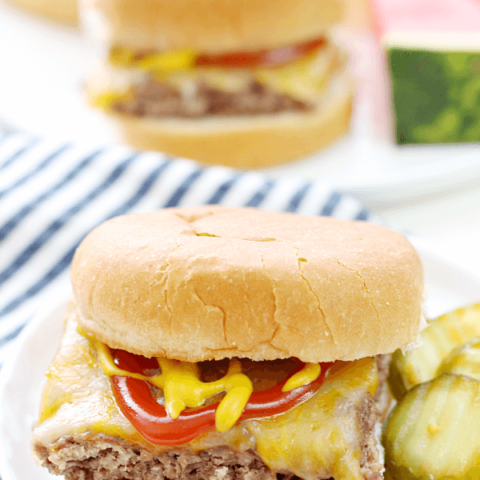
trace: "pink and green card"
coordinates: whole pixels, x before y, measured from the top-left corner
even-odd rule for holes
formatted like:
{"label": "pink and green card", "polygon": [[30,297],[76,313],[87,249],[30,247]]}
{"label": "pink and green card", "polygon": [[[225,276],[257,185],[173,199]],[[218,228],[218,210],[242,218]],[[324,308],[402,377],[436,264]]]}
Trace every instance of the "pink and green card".
{"label": "pink and green card", "polygon": [[386,54],[392,89],[392,99],[395,117],[395,133],[397,144],[425,143],[463,143],[480,142],[480,0],[371,0],[375,19],[375,30]]}

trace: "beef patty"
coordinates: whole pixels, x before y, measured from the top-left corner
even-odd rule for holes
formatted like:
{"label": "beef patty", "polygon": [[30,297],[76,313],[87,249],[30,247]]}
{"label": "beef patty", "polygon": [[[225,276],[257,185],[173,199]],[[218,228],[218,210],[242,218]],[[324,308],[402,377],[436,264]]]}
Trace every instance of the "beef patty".
{"label": "beef patty", "polygon": [[[133,444],[121,439],[101,434],[95,436],[62,438],[48,450],[45,446],[35,445],[35,453],[41,464],[49,469],[52,474],[64,475],[66,480],[247,480],[299,480],[290,472],[272,472],[265,464],[254,450],[239,451],[227,446],[210,448],[196,453],[189,447],[177,448],[154,454],[142,446]],[[360,463],[362,474],[366,480],[383,480],[383,460],[375,431],[379,413],[371,396],[367,393],[357,413],[358,426],[363,438]]]}
{"label": "beef patty", "polygon": [[312,109],[313,105],[274,91],[255,81],[251,81],[248,86],[240,91],[232,92],[225,91],[200,83],[192,86],[187,94],[173,87],[157,81],[152,78],[149,78],[133,87],[132,93],[128,98],[115,101],[112,106],[114,111],[134,116],[157,118],[169,117],[192,118],[220,115],[224,116],[269,114],[290,111],[307,111]]}

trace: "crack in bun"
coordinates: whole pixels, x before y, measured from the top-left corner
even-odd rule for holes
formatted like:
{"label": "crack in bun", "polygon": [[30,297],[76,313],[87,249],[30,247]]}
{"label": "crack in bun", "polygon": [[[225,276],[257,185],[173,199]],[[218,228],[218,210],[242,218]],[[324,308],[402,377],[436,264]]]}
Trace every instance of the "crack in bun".
{"label": "crack in bun", "polygon": [[405,237],[384,227],[367,223],[225,207],[206,206],[193,208],[176,208],[118,217],[104,223],[89,234],[77,249],[72,266],[72,284],[79,311],[79,322],[85,331],[111,346],[149,357],[160,356],[192,362],[237,357],[261,360],[294,357],[306,362],[325,362],[337,360],[350,360],[392,352],[413,342],[419,333],[423,292],[423,271],[418,255]]}

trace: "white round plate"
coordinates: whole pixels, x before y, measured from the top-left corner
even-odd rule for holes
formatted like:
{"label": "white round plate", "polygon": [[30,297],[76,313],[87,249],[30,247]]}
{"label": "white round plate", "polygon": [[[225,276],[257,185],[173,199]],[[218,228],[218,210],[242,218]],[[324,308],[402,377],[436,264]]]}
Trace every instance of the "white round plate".
{"label": "white round plate", "polygon": [[[22,480],[31,479],[44,480],[58,478],[50,475],[46,470],[37,466],[30,453],[30,437],[33,423],[37,417],[41,392],[44,382],[44,373],[54,357],[62,335],[62,319],[67,308],[69,294],[56,304],[47,303],[44,309],[38,313],[35,319],[22,333],[4,367],[0,375],[0,475],[3,480]],[[419,252],[425,269],[427,289],[426,305],[428,318],[433,318],[456,308],[469,305],[480,301],[480,277],[473,276],[440,257],[431,253],[423,241],[413,238],[412,241]]]}
{"label": "white round plate", "polygon": [[[357,82],[357,94],[351,134],[333,147],[308,159],[281,167],[266,170],[272,177],[295,176],[307,179],[322,178],[346,192],[353,194],[369,206],[387,201],[397,201],[457,188],[480,178],[480,145],[422,146],[400,147],[393,145],[388,125],[388,92],[386,87],[383,56],[372,34],[339,32],[338,38],[350,52],[352,67]],[[84,141],[108,143],[116,141],[116,137],[102,117],[87,106],[81,91],[82,80],[94,61],[94,51],[86,45],[77,29],[56,24],[28,16],[5,3],[0,3],[0,63],[2,70],[0,81],[0,124],[39,135]]]}

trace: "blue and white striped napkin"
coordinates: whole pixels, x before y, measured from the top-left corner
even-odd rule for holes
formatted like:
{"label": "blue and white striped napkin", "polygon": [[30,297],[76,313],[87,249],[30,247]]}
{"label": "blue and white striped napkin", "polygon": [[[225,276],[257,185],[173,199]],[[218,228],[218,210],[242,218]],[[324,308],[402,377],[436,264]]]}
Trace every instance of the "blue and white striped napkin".
{"label": "blue and white striped napkin", "polygon": [[166,207],[206,204],[221,204],[231,206],[250,206],[270,210],[295,212],[308,215],[326,215],[346,219],[375,220],[356,199],[336,192],[321,182],[306,183],[295,179],[273,180],[257,173],[245,172],[219,167],[203,168],[188,160],[173,159],[161,154],[148,152],[140,153],[121,146],[97,147],[67,144],[52,140],[41,140],[20,134],[0,135],[0,368],[7,348],[30,319],[43,298],[59,290],[69,279],[69,266],[76,247],[89,231],[107,219],[129,212],[145,211]]}

